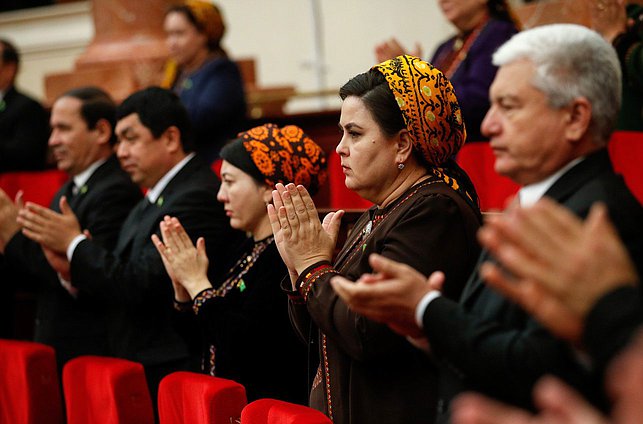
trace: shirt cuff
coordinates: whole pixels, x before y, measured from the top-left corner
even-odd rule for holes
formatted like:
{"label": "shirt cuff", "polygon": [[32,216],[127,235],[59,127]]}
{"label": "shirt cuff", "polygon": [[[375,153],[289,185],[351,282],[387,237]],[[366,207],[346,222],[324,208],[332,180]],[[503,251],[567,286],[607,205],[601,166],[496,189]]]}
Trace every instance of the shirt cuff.
{"label": "shirt cuff", "polygon": [[69,293],[72,297],[77,298],[78,294],[78,289],[74,287],[73,286],[70,281],[65,280],[60,274],[58,274],[58,278],[61,285],[65,290],[69,292]]}
{"label": "shirt cuff", "polygon": [[78,244],[88,238],[83,234],[79,234],[71,241],[67,249],[66,253],[68,261],[71,262],[72,260],[73,254]]}
{"label": "shirt cuff", "polygon": [[423,296],[421,300],[418,303],[415,310],[415,319],[416,323],[420,329],[423,329],[423,317],[425,313],[426,309],[431,302],[437,298],[442,296],[441,292],[436,290],[431,290]]}

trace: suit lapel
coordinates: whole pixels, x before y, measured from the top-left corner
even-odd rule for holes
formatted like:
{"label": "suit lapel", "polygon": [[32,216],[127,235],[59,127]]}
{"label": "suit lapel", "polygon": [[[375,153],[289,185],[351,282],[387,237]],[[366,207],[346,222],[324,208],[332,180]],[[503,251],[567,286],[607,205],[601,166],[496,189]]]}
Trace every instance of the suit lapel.
{"label": "suit lapel", "polygon": [[578,191],[580,187],[587,183],[590,179],[595,178],[597,174],[613,169],[606,149],[602,149],[589,155],[582,161],[562,175],[547,191],[545,195],[555,200],[560,203],[562,203],[573,194]]}
{"label": "suit lapel", "polygon": [[119,256],[129,245],[133,241],[141,226],[141,221],[146,211],[152,207],[152,205],[145,196],[132,210],[123,224],[114,253]]}
{"label": "suit lapel", "polygon": [[[575,192],[584,184],[598,173],[611,169],[611,165],[608,154],[606,149],[603,149],[591,154],[585,159],[562,175],[547,191],[545,195],[561,203]],[[474,272],[465,286],[460,299],[460,303],[465,305],[472,300],[485,284],[479,273],[480,267],[484,261],[494,260],[487,250],[483,250],[475,267]]]}
{"label": "suit lapel", "polygon": [[128,216],[122,228],[115,251],[115,255],[121,255],[125,250],[130,248],[132,243],[138,242],[137,236],[141,235],[145,236],[141,240],[146,243],[149,242],[149,234],[155,231],[154,227],[168,208],[168,204],[171,204],[174,194],[181,185],[190,184],[190,179],[199,166],[198,158],[191,158],[185,165],[168,183],[160,195],[155,204],[150,203],[146,197],[141,200]]}
{"label": "suit lapel", "polygon": [[479,274],[479,270],[482,263],[488,260],[492,259],[487,250],[486,249],[482,251],[474,268],[474,271],[469,278],[462,292],[460,299],[460,304],[465,304],[484,286],[483,281]]}

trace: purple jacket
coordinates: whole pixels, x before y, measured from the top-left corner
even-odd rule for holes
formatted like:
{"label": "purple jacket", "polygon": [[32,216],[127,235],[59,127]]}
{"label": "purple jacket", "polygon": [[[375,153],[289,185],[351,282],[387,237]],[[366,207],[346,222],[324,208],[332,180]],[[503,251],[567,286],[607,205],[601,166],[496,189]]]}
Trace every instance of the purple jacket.
{"label": "purple jacket", "polygon": [[[492,63],[492,53],[518,31],[512,22],[490,19],[470,48],[466,57],[460,64],[456,71],[450,79],[454,87],[461,108],[467,131],[467,142],[487,140],[481,135],[480,126],[484,117],[490,106],[488,95],[489,88],[495,76],[497,69]],[[433,56],[432,63],[447,49],[452,49],[456,39],[455,35],[439,46]]]}

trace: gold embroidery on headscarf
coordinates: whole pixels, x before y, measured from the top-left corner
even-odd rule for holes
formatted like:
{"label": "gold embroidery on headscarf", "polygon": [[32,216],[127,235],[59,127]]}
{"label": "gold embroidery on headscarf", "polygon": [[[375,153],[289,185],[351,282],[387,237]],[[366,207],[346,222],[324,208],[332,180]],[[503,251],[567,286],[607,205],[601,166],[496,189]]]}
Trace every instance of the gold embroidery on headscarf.
{"label": "gold embroidery on headscarf", "polygon": [[383,74],[392,92],[401,111],[415,150],[419,152],[429,166],[433,168],[432,173],[443,180],[457,191],[461,187],[454,178],[447,175],[447,171],[440,167],[458,152],[466,139],[466,130],[454,90],[450,82],[438,69],[416,57],[405,55],[383,62],[373,68]]}
{"label": "gold embroidery on headscarf", "polygon": [[457,152],[465,141],[466,133],[459,106],[451,83],[438,69],[416,57],[405,55],[384,62],[374,67],[384,75],[402,113],[415,148],[431,166],[439,166],[445,162]]}

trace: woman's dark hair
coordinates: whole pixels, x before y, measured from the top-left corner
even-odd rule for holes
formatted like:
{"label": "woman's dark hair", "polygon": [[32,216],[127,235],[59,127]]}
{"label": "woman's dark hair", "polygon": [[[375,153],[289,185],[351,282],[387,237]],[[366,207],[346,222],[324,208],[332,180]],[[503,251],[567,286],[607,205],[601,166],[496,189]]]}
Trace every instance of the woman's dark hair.
{"label": "woman's dark hair", "polygon": [[396,134],[401,130],[407,128],[401,112],[384,76],[378,71],[373,69],[365,73],[360,74],[354,77],[342,86],[339,91],[340,98],[343,100],[350,96],[358,97],[362,100],[374,119],[386,135],[390,137]]}
{"label": "woman's dark hair", "polygon": [[[388,137],[392,137],[402,130],[407,128],[401,111],[394,96],[389,87],[384,75],[374,68],[369,71],[355,76],[341,87],[339,91],[340,98],[344,101],[346,97],[353,96],[360,98],[363,102],[380,128]],[[427,168],[431,167],[417,150],[413,148],[412,152],[418,162]]]}
{"label": "woman's dark hair", "polygon": [[519,23],[516,18],[512,13],[509,5],[506,0],[488,0],[487,3],[488,10],[491,17],[496,19],[514,23],[518,27]]}
{"label": "woman's dark hair", "polygon": [[[206,28],[204,28],[203,24],[198,20],[192,11],[188,6],[184,5],[176,5],[170,7],[166,13],[166,16],[171,13],[178,13],[183,14],[186,18],[199,32],[207,34]],[[219,52],[225,55],[225,50],[220,46],[221,38],[217,39],[212,39],[208,37],[207,46],[209,51],[214,52]]]}

